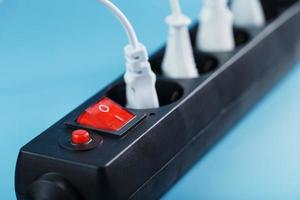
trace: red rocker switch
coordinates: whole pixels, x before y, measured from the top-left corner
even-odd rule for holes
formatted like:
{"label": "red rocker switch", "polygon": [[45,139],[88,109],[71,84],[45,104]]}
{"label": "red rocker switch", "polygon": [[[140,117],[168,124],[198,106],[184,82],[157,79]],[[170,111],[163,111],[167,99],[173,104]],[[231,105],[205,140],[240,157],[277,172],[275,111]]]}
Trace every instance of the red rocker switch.
{"label": "red rocker switch", "polygon": [[105,97],[97,103],[93,105],[87,109],[78,117],[77,122],[79,124],[83,126],[89,127],[94,129],[107,131],[110,132],[116,132],[123,128],[123,127],[135,118],[136,116],[121,106],[110,99],[106,97]]}

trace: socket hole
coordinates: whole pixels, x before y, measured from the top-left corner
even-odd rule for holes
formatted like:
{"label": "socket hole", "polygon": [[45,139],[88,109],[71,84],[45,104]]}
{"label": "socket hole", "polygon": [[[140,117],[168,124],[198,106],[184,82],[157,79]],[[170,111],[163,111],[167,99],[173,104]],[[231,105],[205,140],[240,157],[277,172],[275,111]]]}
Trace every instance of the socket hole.
{"label": "socket hole", "polygon": [[235,42],[236,47],[238,47],[247,43],[250,39],[250,35],[245,31],[239,28],[234,28],[234,32]]}
{"label": "socket hole", "polygon": [[[160,106],[163,106],[168,105],[175,102],[180,99],[183,95],[184,92],[182,87],[178,84],[174,82],[170,81],[162,80],[157,80],[156,85]],[[112,100],[125,107],[127,103],[126,100],[126,87],[124,82],[123,82],[119,84],[110,89],[107,93],[107,97],[111,98]]]}
{"label": "socket hole", "polygon": [[218,67],[219,63],[217,59],[211,55],[201,52],[199,52],[195,51],[194,54],[195,60],[198,70],[198,71],[200,75],[208,73],[213,71]]}

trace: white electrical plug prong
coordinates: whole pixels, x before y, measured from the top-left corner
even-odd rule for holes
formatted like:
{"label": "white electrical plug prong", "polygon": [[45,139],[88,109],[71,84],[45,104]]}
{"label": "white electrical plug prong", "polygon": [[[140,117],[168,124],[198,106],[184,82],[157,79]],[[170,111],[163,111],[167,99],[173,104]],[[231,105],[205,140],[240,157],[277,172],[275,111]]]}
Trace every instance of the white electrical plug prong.
{"label": "white electrical plug prong", "polygon": [[198,30],[196,46],[197,46],[198,50],[206,52],[226,52],[234,50],[235,46],[234,36],[233,31],[233,15],[229,8],[227,4],[229,0],[204,0],[204,4],[201,12],[199,16],[199,30]]}
{"label": "white electrical plug prong", "polygon": [[193,51],[189,34],[188,25],[192,22],[187,16],[183,15],[179,4],[178,0],[170,0],[171,10],[172,8],[172,14],[166,18],[166,22],[169,26],[169,33],[167,45],[162,65],[162,70],[164,75],[173,78],[194,78],[198,76],[198,72],[196,66],[195,59],[194,61]]}
{"label": "white electrical plug prong", "polygon": [[148,54],[146,49],[144,45],[139,42],[133,27],[127,18],[121,10],[111,2],[108,0],[98,0],[103,4],[117,17],[125,29],[129,39],[130,44],[125,47],[126,68],[126,72],[124,76],[126,87],[127,107],[135,109],[143,109],[158,108],[159,104],[158,97],[155,86],[156,80],[156,76],[151,69],[150,64],[148,60]]}
{"label": "white electrical plug prong", "polygon": [[232,3],[231,7],[234,15],[234,24],[238,27],[243,27],[241,28],[250,27],[260,27],[264,26],[266,22],[264,12],[260,1],[258,0],[233,0]]}

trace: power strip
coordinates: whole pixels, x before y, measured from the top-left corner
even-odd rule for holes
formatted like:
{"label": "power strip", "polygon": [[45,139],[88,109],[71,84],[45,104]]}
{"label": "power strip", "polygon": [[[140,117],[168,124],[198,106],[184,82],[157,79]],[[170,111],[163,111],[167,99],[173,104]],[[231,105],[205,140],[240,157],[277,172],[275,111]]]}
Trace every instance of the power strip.
{"label": "power strip", "polygon": [[[262,0],[267,17],[268,23],[264,28],[235,29],[235,36],[237,48],[234,52],[210,54],[194,51],[197,66],[201,76],[191,79],[170,79],[161,75],[161,68],[165,47],[156,52],[150,59],[153,69],[158,76],[156,87],[161,107],[156,109],[135,110],[125,108],[126,103],[125,84],[122,77],[118,79],[77,108],[22,148],[19,155],[15,175],[16,192],[18,200],[41,199],[88,200],[111,199],[158,199],[198,160],[226,134],[228,130],[238,122],[244,114],[290,70],[300,58],[300,2],[295,0]],[[98,116],[105,121],[92,128],[86,121],[89,112],[93,112],[96,108],[101,111]],[[193,24],[190,30],[193,45],[195,40],[197,24]],[[120,118],[113,127],[110,122],[116,118]],[[79,144],[84,140],[93,142]],[[73,132],[79,129],[84,132],[77,133]],[[73,141],[80,143],[74,145]]]}

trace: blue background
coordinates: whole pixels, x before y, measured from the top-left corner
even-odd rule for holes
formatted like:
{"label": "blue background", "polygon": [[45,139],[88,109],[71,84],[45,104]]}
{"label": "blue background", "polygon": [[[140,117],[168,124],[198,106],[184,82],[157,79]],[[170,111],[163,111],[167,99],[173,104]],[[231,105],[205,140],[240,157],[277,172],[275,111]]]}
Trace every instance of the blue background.
{"label": "blue background", "polygon": [[[14,169],[19,148],[55,122],[114,79],[124,71],[123,47],[127,42],[124,32],[114,17],[95,0],[5,0],[0,6],[0,143],[0,200],[15,200],[14,189]],[[300,199],[300,93],[297,88],[300,84],[300,66],[298,66],[244,118],[230,132],[227,137],[211,151],[177,184],[162,198],[166,200],[199,199],[222,200],[258,199],[291,200]],[[113,0],[119,5],[132,21],[142,42],[153,52],[166,40],[167,28],[163,21],[165,16],[169,13],[168,1],[156,0],[147,1],[135,0]],[[182,1],[183,10],[190,16],[195,19],[200,9],[201,0]]]}

